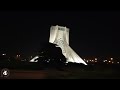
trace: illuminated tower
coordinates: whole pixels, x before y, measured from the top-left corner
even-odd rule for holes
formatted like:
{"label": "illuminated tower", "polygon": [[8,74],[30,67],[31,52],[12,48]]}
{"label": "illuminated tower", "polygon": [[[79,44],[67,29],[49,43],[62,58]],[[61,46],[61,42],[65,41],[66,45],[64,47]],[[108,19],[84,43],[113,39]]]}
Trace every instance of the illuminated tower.
{"label": "illuminated tower", "polygon": [[69,45],[69,29],[68,28],[56,25],[57,26],[51,26],[50,31],[50,35],[49,42],[55,44],[57,44],[57,47],[60,47],[62,50],[62,54],[66,57],[67,61],[68,62],[81,63],[85,65],[88,65],[84,62],[85,61],[81,59]]}

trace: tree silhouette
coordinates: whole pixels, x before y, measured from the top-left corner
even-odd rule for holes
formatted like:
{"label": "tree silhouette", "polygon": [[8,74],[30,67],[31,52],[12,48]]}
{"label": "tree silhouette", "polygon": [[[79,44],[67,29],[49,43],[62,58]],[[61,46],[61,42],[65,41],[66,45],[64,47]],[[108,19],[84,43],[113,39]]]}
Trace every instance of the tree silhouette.
{"label": "tree silhouette", "polygon": [[45,43],[42,49],[41,50],[40,52],[39,50],[39,57],[38,62],[47,63],[48,63],[53,66],[56,66],[60,67],[64,65],[66,61],[66,59],[64,55],[63,56],[61,48],[57,47],[56,48],[56,44],[49,43]]}

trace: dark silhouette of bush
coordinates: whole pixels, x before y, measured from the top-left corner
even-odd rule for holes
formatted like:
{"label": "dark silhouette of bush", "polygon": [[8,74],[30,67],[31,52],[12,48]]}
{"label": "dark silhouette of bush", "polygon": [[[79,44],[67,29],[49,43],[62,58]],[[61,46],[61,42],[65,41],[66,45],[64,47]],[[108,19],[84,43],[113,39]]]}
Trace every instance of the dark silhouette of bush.
{"label": "dark silhouette of bush", "polygon": [[62,52],[61,48],[57,47],[56,48],[56,44],[49,43],[45,43],[47,44],[44,44],[43,48],[42,48],[40,52],[39,50],[39,57],[38,62],[44,64],[46,64],[50,66],[61,67],[65,64],[66,60],[65,56],[62,54]]}

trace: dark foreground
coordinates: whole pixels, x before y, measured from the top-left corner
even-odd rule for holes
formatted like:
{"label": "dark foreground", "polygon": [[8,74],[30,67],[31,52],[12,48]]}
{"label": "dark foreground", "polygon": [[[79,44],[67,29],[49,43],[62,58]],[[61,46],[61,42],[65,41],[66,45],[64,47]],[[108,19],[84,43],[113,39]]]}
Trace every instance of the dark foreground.
{"label": "dark foreground", "polygon": [[77,67],[68,67],[63,69],[58,70],[60,69],[51,68],[47,69],[49,68],[42,70],[15,70],[9,69],[10,71],[10,75],[7,77],[0,77],[0,79],[120,79],[120,71],[112,68],[104,68],[104,69],[100,67],[96,67],[94,70],[94,68],[90,70],[84,69]]}

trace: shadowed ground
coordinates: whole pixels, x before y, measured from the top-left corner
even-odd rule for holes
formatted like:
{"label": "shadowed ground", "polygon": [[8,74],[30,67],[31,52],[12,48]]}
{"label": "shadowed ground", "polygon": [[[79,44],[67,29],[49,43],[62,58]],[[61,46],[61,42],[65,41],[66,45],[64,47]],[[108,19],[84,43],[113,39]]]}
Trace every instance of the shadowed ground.
{"label": "shadowed ground", "polygon": [[28,70],[10,70],[10,74],[7,78],[3,77],[5,78],[1,77],[1,79],[42,79],[46,78],[46,75],[44,71],[38,71],[30,70],[32,71]]}
{"label": "shadowed ground", "polygon": [[10,76],[6,78],[4,78],[0,77],[2,79],[120,79],[120,72],[118,71],[117,71],[111,69],[99,70],[95,70],[89,71],[78,68],[66,68],[63,70],[52,69],[38,70],[10,70]]}

